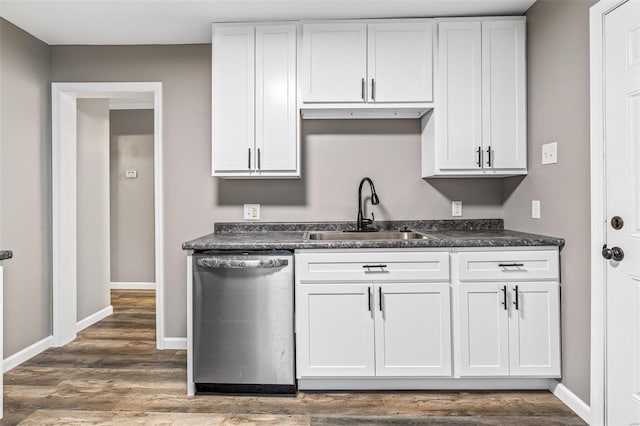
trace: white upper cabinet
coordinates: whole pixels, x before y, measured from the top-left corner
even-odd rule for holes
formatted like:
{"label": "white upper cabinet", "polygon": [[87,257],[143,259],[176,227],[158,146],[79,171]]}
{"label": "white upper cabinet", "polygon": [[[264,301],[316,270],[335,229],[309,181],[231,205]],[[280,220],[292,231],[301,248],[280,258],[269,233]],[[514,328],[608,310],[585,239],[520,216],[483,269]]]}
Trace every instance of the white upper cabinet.
{"label": "white upper cabinet", "polygon": [[432,89],[433,60],[432,55],[432,25],[428,23],[382,23],[368,25],[368,94],[367,101],[372,102],[431,102],[433,98]]}
{"label": "white upper cabinet", "polygon": [[251,171],[251,151],[254,147],[254,88],[254,26],[239,26],[237,27],[222,27],[214,29],[213,52],[213,167],[214,175],[218,172],[239,171]]}
{"label": "white upper cabinet", "polygon": [[392,23],[309,23],[303,25],[302,60],[302,100],[306,103],[377,103],[432,102],[432,67],[432,38],[433,28],[431,22],[397,21]]}
{"label": "white upper cabinet", "polygon": [[438,90],[435,109],[431,120],[435,120],[435,133],[423,134],[423,176],[507,176],[527,173],[525,22],[523,18],[452,22],[446,21],[438,23]]}
{"label": "white upper cabinet", "polygon": [[295,24],[251,25],[235,25],[222,24],[213,26],[213,130],[213,146],[212,153],[213,175],[223,177],[299,177],[298,129],[296,64],[297,50],[297,28]]}
{"label": "white upper cabinet", "polygon": [[347,24],[303,24],[302,64],[303,102],[363,102],[365,98],[366,72],[366,43],[367,25],[360,23],[351,23]]}
{"label": "white upper cabinet", "polygon": [[483,129],[482,138],[485,155],[483,167],[498,170],[519,170],[527,168],[526,157],[526,75],[525,42],[525,21],[486,21],[482,25],[482,97]]}
{"label": "white upper cabinet", "polygon": [[481,22],[444,22],[439,24],[439,85],[440,93],[436,112],[438,120],[437,129],[438,135],[440,168],[445,169],[471,169],[478,168],[482,142],[481,137],[482,104],[481,99],[482,90],[481,85]]}

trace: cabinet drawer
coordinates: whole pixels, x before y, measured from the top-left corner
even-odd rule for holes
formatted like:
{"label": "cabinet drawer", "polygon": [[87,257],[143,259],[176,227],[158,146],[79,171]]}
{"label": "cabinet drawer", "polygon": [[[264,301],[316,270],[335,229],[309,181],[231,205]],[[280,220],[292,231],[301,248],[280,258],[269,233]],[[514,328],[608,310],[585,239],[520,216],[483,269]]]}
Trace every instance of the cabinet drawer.
{"label": "cabinet drawer", "polygon": [[554,250],[545,250],[531,251],[461,252],[454,254],[457,260],[456,264],[459,281],[523,281],[541,279],[559,279],[559,263],[558,252]]}
{"label": "cabinet drawer", "polygon": [[302,282],[333,281],[352,281],[367,282],[390,281],[449,281],[449,252],[367,252],[365,253],[312,253],[296,254],[296,279]]}

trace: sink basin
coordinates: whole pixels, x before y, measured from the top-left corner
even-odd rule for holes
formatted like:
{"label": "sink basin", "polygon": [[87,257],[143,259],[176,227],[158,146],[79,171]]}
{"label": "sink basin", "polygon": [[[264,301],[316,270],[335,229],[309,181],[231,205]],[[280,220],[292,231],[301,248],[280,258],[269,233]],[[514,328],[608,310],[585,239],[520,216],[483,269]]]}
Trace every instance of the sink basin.
{"label": "sink basin", "polygon": [[407,240],[426,239],[431,238],[429,235],[417,232],[384,231],[380,232],[345,232],[323,231],[316,232],[307,232],[304,239],[311,240],[331,240],[335,241],[340,240],[344,241],[365,240]]}

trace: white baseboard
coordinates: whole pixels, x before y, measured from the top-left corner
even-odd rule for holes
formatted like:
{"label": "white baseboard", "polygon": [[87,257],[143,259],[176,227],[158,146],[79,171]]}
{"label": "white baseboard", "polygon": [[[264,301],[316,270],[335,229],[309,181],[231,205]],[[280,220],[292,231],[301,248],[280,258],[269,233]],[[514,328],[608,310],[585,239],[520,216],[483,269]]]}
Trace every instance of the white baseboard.
{"label": "white baseboard", "polygon": [[110,290],[156,290],[156,282],[110,282]]}
{"label": "white baseboard", "polygon": [[164,349],[182,350],[186,350],[187,348],[187,338],[165,337],[164,340]]}
{"label": "white baseboard", "polygon": [[77,323],[76,328],[76,332],[79,332],[90,326],[107,317],[113,314],[113,307],[110,305],[105,308],[85,318]]}
{"label": "white baseboard", "polygon": [[3,360],[3,372],[5,373],[48,349],[53,346],[53,336],[49,336],[18,352]]}
{"label": "white baseboard", "polygon": [[588,424],[591,424],[591,411],[590,407],[563,384],[554,379],[549,379],[549,390],[559,399],[572,410]]}

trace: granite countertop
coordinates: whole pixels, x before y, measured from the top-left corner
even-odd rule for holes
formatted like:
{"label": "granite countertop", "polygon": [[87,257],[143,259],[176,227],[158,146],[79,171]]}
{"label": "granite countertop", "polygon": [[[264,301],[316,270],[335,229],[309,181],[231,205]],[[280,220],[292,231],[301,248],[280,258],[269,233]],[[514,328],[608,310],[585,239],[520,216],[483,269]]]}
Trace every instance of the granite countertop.
{"label": "granite countertop", "polygon": [[2,260],[9,259],[13,257],[13,255],[12,251],[8,250],[0,250],[0,260]]}
{"label": "granite countertop", "polygon": [[354,222],[294,223],[239,222],[219,223],[214,224],[214,233],[183,243],[182,247],[186,250],[225,250],[314,249],[329,248],[336,249],[359,248],[406,248],[429,247],[500,247],[523,246],[557,246],[561,249],[564,245],[564,239],[504,229],[503,219],[481,219],[479,220],[437,220],[415,221],[392,221],[376,222],[375,226],[380,230],[398,230],[405,227],[415,231],[428,234],[430,238],[413,240],[361,240],[357,241],[311,240],[305,239],[305,232],[310,231],[341,231],[355,229]]}

